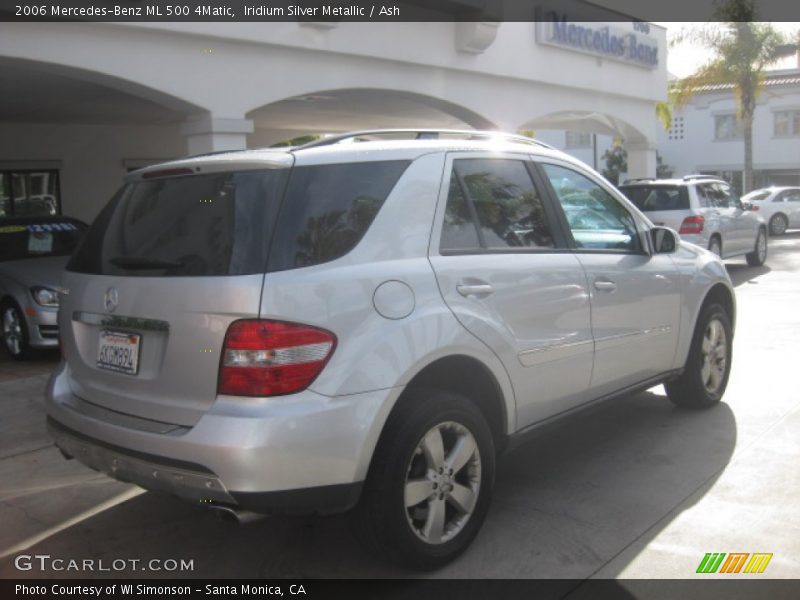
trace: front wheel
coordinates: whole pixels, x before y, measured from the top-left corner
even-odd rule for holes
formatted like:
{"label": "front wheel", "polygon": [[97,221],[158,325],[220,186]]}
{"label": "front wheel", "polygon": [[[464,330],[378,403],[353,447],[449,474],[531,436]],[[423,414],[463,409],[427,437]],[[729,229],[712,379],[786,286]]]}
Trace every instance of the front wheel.
{"label": "front wheel", "polygon": [[444,565],[462,553],[476,536],[488,511],[494,479],[495,453],[492,435],[480,410],[466,398],[457,394],[434,390],[416,390],[392,415],[378,445],[356,514],[356,530],[362,542],[394,561],[417,568],[428,569]]}
{"label": "front wheel", "polygon": [[764,229],[759,229],[753,252],[747,254],[746,259],[749,266],[761,266],[765,263],[767,256],[767,237]]}
{"label": "front wheel", "polygon": [[725,391],[730,373],[732,353],[732,330],[729,316],[723,307],[717,304],[710,304],[703,309],[697,323],[688,357],[683,373],[676,379],[665,384],[668,397],[677,406],[695,409],[709,408],[720,401]]}
{"label": "front wheel", "polygon": [[33,351],[30,346],[27,329],[24,317],[21,311],[15,303],[9,302],[5,302],[0,309],[0,319],[2,323],[2,335],[5,347],[9,354],[16,360],[24,360],[31,357]]}

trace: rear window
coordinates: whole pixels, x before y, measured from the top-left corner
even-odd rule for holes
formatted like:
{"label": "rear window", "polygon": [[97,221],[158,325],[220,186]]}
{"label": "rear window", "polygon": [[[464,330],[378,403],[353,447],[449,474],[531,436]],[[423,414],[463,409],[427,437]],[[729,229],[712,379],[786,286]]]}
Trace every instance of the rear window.
{"label": "rear window", "polygon": [[234,276],[290,269],[327,262],[346,254],[359,242],[409,161],[392,161],[328,165],[173,177],[133,183],[122,188],[99,215],[68,265],[68,270],[85,273],[136,276]]}
{"label": "rear window", "polygon": [[263,272],[266,261],[271,227],[286,181],[288,169],[265,170],[219,173],[158,179],[128,184],[119,191],[95,220],[67,267],[71,271],[94,274],[141,276],[196,276],[241,275]]}
{"label": "rear window", "polygon": [[646,212],[678,210],[686,210],[690,209],[688,192],[685,186],[657,186],[637,185],[635,186],[623,186],[619,188],[641,211]]}
{"label": "rear window", "polygon": [[77,222],[56,220],[52,221],[16,223],[0,223],[0,261],[5,261],[52,256],[66,256],[72,253],[86,228],[84,224]]}

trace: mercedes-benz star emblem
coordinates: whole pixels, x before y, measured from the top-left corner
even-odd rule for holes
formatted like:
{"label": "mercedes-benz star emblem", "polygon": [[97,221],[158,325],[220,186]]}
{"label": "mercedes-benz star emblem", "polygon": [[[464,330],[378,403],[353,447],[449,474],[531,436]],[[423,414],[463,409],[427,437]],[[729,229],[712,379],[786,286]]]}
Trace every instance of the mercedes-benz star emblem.
{"label": "mercedes-benz star emblem", "polygon": [[113,312],[117,308],[118,302],[118,293],[115,287],[109,287],[105,293],[104,298],[104,303],[105,309],[109,312]]}

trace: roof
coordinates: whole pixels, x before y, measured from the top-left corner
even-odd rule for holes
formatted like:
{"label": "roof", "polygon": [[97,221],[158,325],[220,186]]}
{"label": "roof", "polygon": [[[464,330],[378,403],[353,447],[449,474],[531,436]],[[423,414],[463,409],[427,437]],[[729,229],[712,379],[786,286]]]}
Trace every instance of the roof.
{"label": "roof", "polygon": [[[787,72],[785,71],[773,74],[768,74],[763,83],[764,87],[771,88],[769,87],[789,86],[793,85],[800,86],[800,70],[791,70]],[[727,91],[735,89],[735,84],[731,83],[718,83],[698,86],[694,87],[692,91],[699,92],[704,92]]]}
{"label": "roof", "polygon": [[[227,151],[189,157],[146,167],[130,173],[125,180],[132,181],[161,177],[188,175],[202,171],[208,173],[235,170],[247,170],[345,162],[366,162],[380,160],[413,160],[428,153],[440,151],[479,151],[486,152],[499,151],[557,157],[573,163],[575,159],[543,143],[532,139],[499,132],[447,130],[377,130],[366,132],[355,132],[326,138],[298,147]],[[397,139],[400,134],[410,134],[412,139]]]}

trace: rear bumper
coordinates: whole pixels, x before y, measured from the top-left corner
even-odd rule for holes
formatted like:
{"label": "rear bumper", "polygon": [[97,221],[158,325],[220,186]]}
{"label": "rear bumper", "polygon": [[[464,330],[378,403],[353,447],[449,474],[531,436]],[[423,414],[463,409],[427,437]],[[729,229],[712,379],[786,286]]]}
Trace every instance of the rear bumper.
{"label": "rear bumper", "polygon": [[290,396],[267,399],[220,399],[193,427],[172,427],[104,409],[75,397],[68,388],[69,369],[63,362],[50,379],[46,395],[49,431],[58,447],[84,464],[117,479],[133,483],[148,489],[169,493],[193,502],[225,504],[256,512],[307,513],[328,513],[345,511],[357,502],[373,450],[386,416],[400,390],[396,388],[333,398],[307,391]]}

